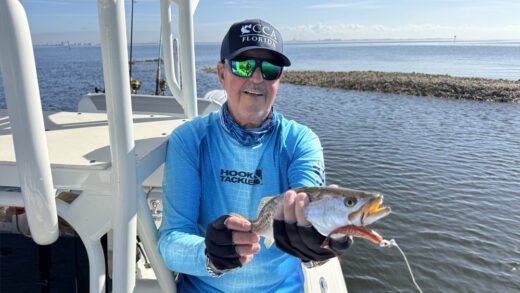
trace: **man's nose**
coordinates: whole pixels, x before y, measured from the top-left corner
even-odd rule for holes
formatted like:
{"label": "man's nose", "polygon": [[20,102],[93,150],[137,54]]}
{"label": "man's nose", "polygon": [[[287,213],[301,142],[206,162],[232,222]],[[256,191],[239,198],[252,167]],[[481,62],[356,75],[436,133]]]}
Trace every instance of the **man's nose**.
{"label": "man's nose", "polygon": [[251,81],[255,83],[260,83],[264,81],[261,71],[261,68],[258,66],[254,71],[252,76],[250,78]]}

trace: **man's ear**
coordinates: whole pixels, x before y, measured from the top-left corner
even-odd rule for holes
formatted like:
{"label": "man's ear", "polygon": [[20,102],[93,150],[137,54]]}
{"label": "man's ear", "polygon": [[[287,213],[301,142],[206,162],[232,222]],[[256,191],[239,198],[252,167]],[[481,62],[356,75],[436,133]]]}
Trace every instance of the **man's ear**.
{"label": "man's ear", "polygon": [[225,72],[225,67],[224,69],[225,63],[223,62],[219,62],[221,61],[217,62],[217,74],[220,82],[222,86],[224,86]]}

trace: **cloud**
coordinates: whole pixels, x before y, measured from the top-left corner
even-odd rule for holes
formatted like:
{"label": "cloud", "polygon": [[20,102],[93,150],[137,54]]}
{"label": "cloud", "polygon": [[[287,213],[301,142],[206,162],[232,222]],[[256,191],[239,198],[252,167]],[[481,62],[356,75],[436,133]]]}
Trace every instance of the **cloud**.
{"label": "cloud", "polygon": [[335,39],[353,40],[354,39],[415,39],[444,38],[449,39],[456,35],[459,40],[487,40],[510,39],[518,39],[518,31],[520,31],[520,25],[498,26],[479,26],[465,25],[451,26],[428,24],[388,25],[339,24],[327,24],[317,23],[315,24],[292,26],[285,26],[280,28],[284,36],[284,40],[312,40]]}

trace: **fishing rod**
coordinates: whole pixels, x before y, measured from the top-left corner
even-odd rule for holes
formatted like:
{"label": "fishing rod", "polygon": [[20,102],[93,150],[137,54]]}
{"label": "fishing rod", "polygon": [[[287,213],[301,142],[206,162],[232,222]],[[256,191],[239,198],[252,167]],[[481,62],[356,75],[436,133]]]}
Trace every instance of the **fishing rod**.
{"label": "fishing rod", "polygon": [[133,42],[133,26],[134,8],[134,0],[132,0],[131,3],[131,16],[130,35],[130,39],[129,58],[129,72],[130,82],[132,79],[132,60]]}
{"label": "fishing rod", "polygon": [[131,15],[130,34],[130,38],[129,59],[129,76],[131,89],[132,93],[136,94],[139,89],[141,85],[141,83],[137,80],[133,80],[132,77],[132,67],[133,63],[132,59],[133,47],[133,28],[134,10],[134,6],[135,0],[131,0]]}
{"label": "fishing rod", "polygon": [[156,77],[155,91],[155,95],[159,95],[161,92],[162,91],[161,86],[161,75],[160,68],[162,52],[162,27],[160,31],[159,45],[159,49],[157,62]]}

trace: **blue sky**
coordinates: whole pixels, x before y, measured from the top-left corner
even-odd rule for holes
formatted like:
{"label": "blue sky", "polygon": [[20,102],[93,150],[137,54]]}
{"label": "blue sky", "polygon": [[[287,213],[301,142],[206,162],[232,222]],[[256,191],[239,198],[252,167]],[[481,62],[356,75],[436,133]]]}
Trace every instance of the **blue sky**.
{"label": "blue sky", "polygon": [[[520,0],[514,0],[355,0],[330,0],[321,1],[299,0],[200,0],[195,17],[195,39],[200,42],[219,42],[231,23],[248,18],[263,18],[277,27],[282,33],[285,40],[360,39],[413,39],[436,38],[449,39],[456,35],[458,40],[520,40]],[[23,0],[26,9],[35,43],[70,41],[75,42],[99,42],[98,34],[97,1],[91,0]],[[159,0],[136,0],[134,6],[134,42],[158,42],[159,34]],[[127,23],[130,24],[130,0],[124,2],[127,10]]]}

